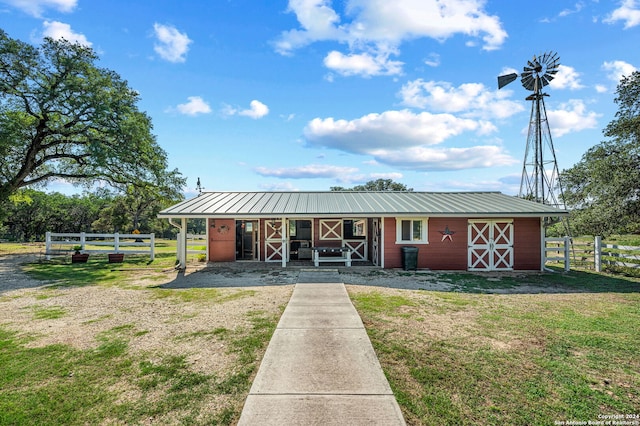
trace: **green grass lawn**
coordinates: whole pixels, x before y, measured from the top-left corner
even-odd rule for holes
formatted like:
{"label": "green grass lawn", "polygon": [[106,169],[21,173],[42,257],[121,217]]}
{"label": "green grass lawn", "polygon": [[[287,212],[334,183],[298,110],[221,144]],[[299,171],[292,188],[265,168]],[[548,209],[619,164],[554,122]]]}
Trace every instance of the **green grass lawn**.
{"label": "green grass lawn", "polygon": [[543,425],[563,421],[597,421],[600,414],[637,414],[640,406],[640,336],[640,293],[608,293],[498,295],[392,290],[373,290],[362,287],[349,287],[352,299],[364,322],[380,361],[408,423],[414,425]]}
{"label": "green grass lawn", "polygon": [[[497,274],[442,273],[437,279],[453,284],[454,292],[441,292],[348,286],[349,293],[366,327],[384,371],[409,425],[540,425],[571,421],[582,422],[595,421],[603,414],[640,414],[640,284],[637,279],[583,271],[566,273],[524,274]],[[128,349],[134,339],[147,331],[126,324],[99,335],[97,348],[82,350],[65,345],[32,346],[28,337],[19,336],[0,325],[0,424],[128,424],[157,423],[160,418],[175,424],[232,424],[236,421],[258,365],[258,354],[266,348],[279,316],[247,310],[248,327],[212,328],[182,336],[181,339],[205,338],[222,343],[237,361],[225,374],[203,374],[191,370],[184,354],[159,358],[149,355],[132,356]],[[169,247],[152,262],[145,256],[127,257],[124,264],[109,264],[104,256],[92,256],[87,264],[33,263],[24,267],[32,277],[55,284],[47,289],[37,290],[36,300],[55,296],[51,291],[90,286],[146,291],[151,299],[169,299],[178,303],[210,303],[213,310],[217,304],[252,298],[250,289],[228,294],[217,289],[153,289],[153,281],[175,265],[175,247]],[[29,311],[35,321],[58,321],[70,313],[55,303],[47,306],[36,304]],[[485,294],[491,290],[512,291],[525,286],[555,292],[546,294]],[[141,289],[128,283],[132,277],[149,279],[150,285]],[[0,295],[0,308],[8,298]],[[7,248],[0,243],[0,254]]]}
{"label": "green grass lawn", "polygon": [[128,352],[129,343],[136,333],[133,326],[120,326],[100,335],[97,349],[80,350],[61,344],[30,348],[28,339],[21,338],[0,326],[0,425],[75,425],[98,424],[176,424],[228,425],[237,420],[251,383],[251,378],[257,368],[257,353],[263,350],[275,328],[278,318],[254,311],[250,316],[251,328],[217,329],[211,338],[224,342],[236,360],[233,369],[206,374],[192,370],[183,353],[156,359],[151,353],[147,356],[133,356]]}
{"label": "green grass lawn", "polygon": [[[20,266],[28,275],[49,285],[20,295],[0,294],[0,425],[167,424],[229,425],[237,421],[263,353],[284,307],[274,307],[276,313],[255,310],[249,302],[244,313],[245,322],[227,327],[213,327],[205,323],[195,332],[185,332],[167,341],[163,356],[153,352],[131,352],[130,347],[149,332],[135,323],[119,325],[97,335],[95,348],[80,349],[64,344],[33,345],[42,335],[18,333],[11,328],[12,318],[2,316],[3,304],[24,298],[33,298],[33,302],[22,309],[35,322],[49,322],[55,327],[71,315],[71,311],[55,302],[67,291],[96,287],[96,294],[109,289],[141,294],[148,309],[154,309],[154,301],[166,301],[178,307],[174,321],[195,317],[203,310],[224,310],[223,304],[253,297],[255,292],[250,290],[204,288],[176,289],[159,289],[154,282],[167,278],[167,271],[172,271],[175,264],[175,241],[156,251],[156,259],[151,262],[148,255],[127,255],[123,264],[109,264],[106,255],[91,255],[87,264],[71,264],[67,258],[58,258],[50,262],[40,261]],[[170,349],[175,345],[189,346],[195,339],[220,348],[221,356],[230,363],[223,369],[203,373],[193,369],[187,357],[195,354]],[[0,254],[38,254],[40,249],[37,245],[0,244]],[[116,306],[108,306],[106,315],[86,321],[87,326],[117,316],[120,308]],[[190,312],[180,314],[179,306],[185,306]]]}

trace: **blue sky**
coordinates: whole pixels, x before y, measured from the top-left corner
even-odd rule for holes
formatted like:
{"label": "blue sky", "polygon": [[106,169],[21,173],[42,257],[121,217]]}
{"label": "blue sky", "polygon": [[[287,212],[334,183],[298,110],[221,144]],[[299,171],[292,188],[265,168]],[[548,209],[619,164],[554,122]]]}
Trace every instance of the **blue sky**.
{"label": "blue sky", "polygon": [[[547,89],[546,107],[560,170],[573,166],[587,149],[603,140],[602,130],[615,116],[615,88],[621,76],[640,68],[640,1],[585,0],[579,1],[383,0],[186,0],[0,0],[0,27],[12,37],[38,45],[44,36],[61,37],[92,46],[101,57],[99,65],[117,71],[141,96],[140,108],[151,116],[157,141],[168,154],[171,168],[178,168],[187,179],[186,196],[194,195],[198,176],[206,190],[328,190],[332,185],[349,187],[379,178],[389,178],[420,191],[498,191],[514,195],[518,194],[530,111],[529,94],[518,81],[498,91],[496,76],[521,69],[533,56],[549,51],[559,52],[561,68]],[[48,188],[67,192],[72,190],[59,181]]]}

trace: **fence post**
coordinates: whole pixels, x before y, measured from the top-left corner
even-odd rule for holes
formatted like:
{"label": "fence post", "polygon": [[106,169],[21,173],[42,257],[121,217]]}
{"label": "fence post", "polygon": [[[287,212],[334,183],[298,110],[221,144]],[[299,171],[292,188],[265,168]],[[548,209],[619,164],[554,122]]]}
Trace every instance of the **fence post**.
{"label": "fence post", "polygon": [[80,242],[81,250],[85,250],[86,239],[86,235],[85,232],[81,232],[80,235]]}
{"label": "fence post", "polygon": [[155,235],[156,234],[152,233],[150,235],[150,260],[153,261],[155,252],[154,250],[155,248]]}
{"label": "fence post", "polygon": [[48,231],[46,233],[46,244],[45,248],[46,260],[51,260],[51,256],[49,255],[51,252],[51,233],[52,232]]}
{"label": "fence post", "polygon": [[596,272],[601,272],[601,261],[602,245],[601,236],[597,236],[595,237],[594,248],[594,260],[595,268]]}
{"label": "fence post", "polygon": [[570,246],[571,242],[569,236],[565,236],[564,239],[564,271],[567,272],[570,270]]}
{"label": "fence post", "polygon": [[119,233],[115,232],[117,233],[114,233],[114,249],[115,253],[119,253]]}

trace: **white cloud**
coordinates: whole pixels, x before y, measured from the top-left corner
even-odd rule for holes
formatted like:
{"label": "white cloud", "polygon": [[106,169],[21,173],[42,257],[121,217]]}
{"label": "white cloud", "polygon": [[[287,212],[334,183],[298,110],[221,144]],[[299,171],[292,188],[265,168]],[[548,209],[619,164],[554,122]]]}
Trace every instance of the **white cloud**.
{"label": "white cloud", "polygon": [[256,173],[262,176],[271,177],[295,179],[312,178],[338,178],[345,175],[354,173],[358,171],[358,169],[353,167],[349,167],[315,164],[293,167],[276,168],[258,167],[254,169]]}
{"label": "white cloud", "polygon": [[595,88],[596,92],[599,93],[605,93],[609,90],[608,89],[606,86],[602,85],[596,85]]}
{"label": "white cloud", "polygon": [[441,62],[440,55],[436,53],[430,53],[424,61],[425,64],[431,67],[439,67]]}
{"label": "white cloud", "polygon": [[[485,50],[493,50],[499,48],[507,38],[507,34],[497,16],[488,15],[484,10],[484,1],[480,0],[373,0],[348,0],[345,7],[345,16],[341,17],[332,7],[330,0],[290,0],[287,11],[296,15],[300,28],[283,32],[274,43],[275,51],[287,56],[297,49],[318,41],[336,41],[348,45],[349,53],[330,52],[325,59],[325,65],[345,75],[357,75],[366,76],[382,74],[390,75],[401,73],[402,62],[389,60],[389,55],[399,55],[398,49],[403,41],[426,37],[442,41],[459,33],[475,39],[481,39]],[[429,65],[440,62],[438,57],[436,61],[428,60]]]}
{"label": "white cloud", "polygon": [[230,116],[237,115],[246,116],[254,119],[258,119],[268,115],[269,111],[268,106],[261,102],[257,100],[252,100],[250,103],[250,108],[241,110],[228,105],[224,106],[222,113],[225,115]]}
{"label": "white cloud", "polygon": [[182,114],[188,115],[195,116],[199,114],[207,114],[211,112],[211,109],[208,103],[204,101],[201,97],[197,96],[190,96],[187,103],[177,105],[178,112]]}
{"label": "white cloud", "polygon": [[83,34],[76,33],[72,30],[71,25],[56,21],[43,21],[43,37],[49,37],[56,40],[64,39],[72,43],[77,43],[91,48],[92,45]]}
{"label": "white cloud", "polygon": [[280,39],[274,43],[275,48],[278,53],[285,55],[291,54],[292,51],[316,41],[327,40],[337,40],[342,41],[346,39],[346,33],[338,26],[340,18],[330,5],[331,0],[290,0],[287,12],[295,13],[302,30],[293,29],[282,33]]}
{"label": "white cloud", "polygon": [[449,114],[433,114],[426,112],[416,114],[407,110],[368,114],[355,120],[335,120],[331,118],[315,118],[308,123],[304,130],[304,136],[310,145],[334,148],[353,153],[368,153],[372,150],[392,146],[399,148],[420,145],[429,145],[438,144],[449,138],[468,131],[480,131],[484,129],[483,123],[474,120],[459,118]]}
{"label": "white cloud", "polygon": [[560,137],[566,134],[587,129],[592,129],[597,127],[597,119],[602,115],[591,111],[587,111],[586,106],[582,100],[573,99],[560,105],[558,110],[547,110],[547,116],[553,137]]}
{"label": "white cloud", "polygon": [[411,39],[425,37],[444,40],[457,34],[464,34],[475,39],[482,38],[484,50],[493,50],[500,47],[507,37],[498,17],[487,15],[483,8],[485,2],[480,0],[449,0],[445,1],[431,0],[398,0],[391,2],[387,0],[349,0],[347,10],[356,15],[349,28],[350,36],[357,40],[361,40],[392,44]]}
{"label": "white cloud", "polygon": [[186,33],[181,33],[173,26],[154,23],[154,34],[158,41],[154,46],[154,50],[162,58],[173,63],[185,62],[189,46],[193,42],[189,38]]}
{"label": "white cloud", "polygon": [[556,73],[554,79],[550,82],[549,86],[554,89],[565,89],[576,90],[584,88],[580,81],[580,74],[572,67],[563,65],[559,65],[557,75]]}
{"label": "white cloud", "polygon": [[619,8],[616,9],[602,21],[602,22],[613,24],[619,21],[624,21],[624,28],[627,29],[640,25],[640,5],[637,4],[636,0],[623,0]]}
{"label": "white cloud", "polygon": [[478,146],[463,148],[433,148],[419,146],[421,147],[412,147],[405,150],[397,151],[381,149],[372,153],[379,162],[401,168],[422,171],[449,170],[459,170],[473,168],[485,168],[511,165],[517,163],[515,159],[504,152],[500,146]]}
{"label": "white cloud", "polygon": [[449,113],[461,113],[466,117],[479,117],[487,119],[503,119],[520,112],[525,108],[520,103],[507,99],[513,93],[508,90],[491,90],[480,83],[467,83],[454,88],[449,82],[426,81],[418,79],[403,85],[398,95],[402,100],[402,104],[407,106]]}
{"label": "white cloud", "polygon": [[257,100],[252,100],[250,103],[250,108],[238,112],[239,115],[247,116],[254,119],[258,119],[264,117],[269,113],[269,109],[266,105],[261,102]]}
{"label": "white cloud", "polygon": [[345,152],[372,156],[377,162],[402,167],[419,170],[454,170],[472,167],[486,167],[507,164],[513,159],[496,146],[480,146],[461,148],[432,148],[452,137],[468,132],[472,132],[481,135],[496,131],[495,125],[484,121],[459,118],[449,114],[433,114],[426,112],[417,114],[407,110],[400,111],[387,111],[380,114],[370,114],[354,120],[336,120],[332,118],[316,118],[309,122],[304,130],[305,139],[310,146],[338,149]]}
{"label": "white cloud", "polygon": [[399,74],[402,68],[403,62],[389,60],[389,54],[380,54],[373,56],[368,53],[345,55],[337,51],[332,51],[324,58],[324,65],[328,68],[342,75],[348,76],[355,75],[360,75],[366,77],[381,75],[392,75]]}
{"label": "white cloud", "polygon": [[617,60],[610,62],[604,62],[602,66],[603,69],[608,72],[608,78],[615,83],[619,83],[623,76],[630,76],[633,72],[637,70],[634,66],[624,61]]}
{"label": "white cloud", "polygon": [[2,0],[3,2],[22,10],[26,13],[36,17],[40,18],[45,9],[53,9],[60,12],[69,13],[77,6],[77,0]]}
{"label": "white cloud", "polygon": [[557,15],[560,17],[565,17],[570,15],[576,13],[580,12],[584,7],[584,3],[582,2],[578,2],[574,5],[574,9],[564,9]]}

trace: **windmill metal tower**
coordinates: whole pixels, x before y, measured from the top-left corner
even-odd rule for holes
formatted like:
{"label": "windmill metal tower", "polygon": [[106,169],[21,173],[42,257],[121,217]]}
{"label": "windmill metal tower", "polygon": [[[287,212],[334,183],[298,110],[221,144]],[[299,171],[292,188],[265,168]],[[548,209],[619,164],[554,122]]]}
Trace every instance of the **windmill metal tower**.
{"label": "windmill metal tower", "polygon": [[[521,74],[521,81],[524,88],[534,92],[525,99],[532,102],[528,133],[522,172],[519,196],[530,200],[560,208],[565,208],[562,190],[559,179],[559,172],[544,101],[548,94],[542,92],[543,87],[548,85],[558,71],[559,65],[559,56],[554,52],[547,52],[528,61]],[[498,88],[500,89],[518,78],[517,73],[503,75],[498,77]]]}

